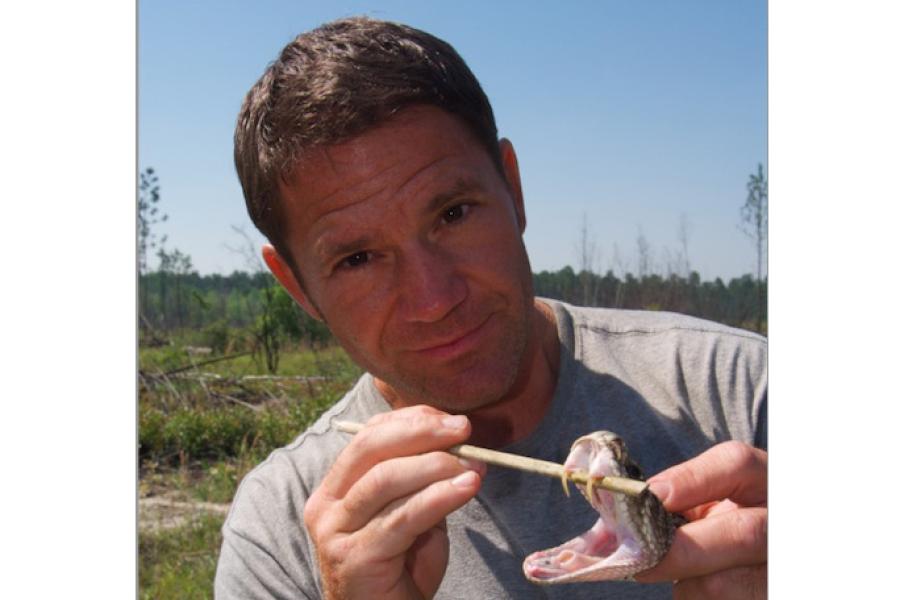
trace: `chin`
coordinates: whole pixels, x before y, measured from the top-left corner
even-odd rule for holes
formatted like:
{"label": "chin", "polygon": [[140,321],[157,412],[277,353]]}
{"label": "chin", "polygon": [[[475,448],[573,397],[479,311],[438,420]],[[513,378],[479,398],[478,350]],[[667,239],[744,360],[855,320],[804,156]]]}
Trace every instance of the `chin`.
{"label": "chin", "polygon": [[386,378],[390,386],[399,392],[401,398],[411,400],[413,404],[425,403],[446,412],[457,413],[469,412],[493,405],[505,398],[516,381],[521,362],[521,355],[514,354],[501,363],[491,366],[482,361],[468,369],[462,369],[449,375],[445,373],[430,375],[420,372],[414,373],[398,374],[394,382]]}

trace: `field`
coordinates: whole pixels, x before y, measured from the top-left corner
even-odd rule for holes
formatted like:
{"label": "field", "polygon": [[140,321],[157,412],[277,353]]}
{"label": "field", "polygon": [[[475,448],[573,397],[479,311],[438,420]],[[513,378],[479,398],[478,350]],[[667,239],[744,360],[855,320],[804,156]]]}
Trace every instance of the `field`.
{"label": "field", "polygon": [[139,532],[139,595],[140,599],[211,598],[214,573],[221,540],[220,529],[240,479],[274,449],[290,442],[347,390],[361,373],[340,348],[332,346],[314,349],[299,347],[282,351],[277,375],[268,375],[261,357],[245,354],[232,357],[212,354],[208,348],[193,348],[172,340],[160,347],[142,347],[139,352]]}

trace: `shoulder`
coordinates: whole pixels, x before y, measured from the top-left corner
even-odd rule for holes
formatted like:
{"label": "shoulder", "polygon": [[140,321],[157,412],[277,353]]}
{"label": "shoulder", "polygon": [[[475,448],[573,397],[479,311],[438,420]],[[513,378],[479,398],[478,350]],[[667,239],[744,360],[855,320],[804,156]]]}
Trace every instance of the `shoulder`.
{"label": "shoulder", "polygon": [[[277,520],[288,515],[302,514],[302,506],[324,477],[336,458],[349,440],[348,435],[336,430],[333,425],[334,420],[364,421],[380,409],[369,397],[370,376],[364,375],[346,395],[329,409],[291,443],[274,451],[243,478],[236,493],[226,524],[231,529],[250,532],[259,527],[262,520],[273,519]],[[266,511],[259,511],[264,506]]]}
{"label": "shoulder", "polygon": [[222,530],[223,541],[216,573],[216,597],[321,597],[314,547],[306,532],[302,516],[306,501],[320,483],[338,455],[348,442],[349,437],[333,428],[332,422],[337,419],[364,421],[387,405],[375,391],[369,375],[364,375],[350,391],[290,444],[273,452],[241,480]]}
{"label": "shoulder", "polygon": [[[667,437],[671,442],[670,455],[692,456],[717,441],[737,439],[765,447],[767,391],[767,339],[753,332],[686,315],[669,312],[587,308],[555,303],[561,340],[570,339],[565,345],[569,356],[571,382],[566,389],[589,405],[602,407],[601,419],[620,435],[635,430],[631,435],[636,439],[652,438],[659,447]],[[655,451],[648,447],[644,455],[652,457]]]}
{"label": "shoulder", "polygon": [[654,336],[662,334],[679,334],[731,338],[738,340],[746,340],[750,343],[765,345],[766,339],[756,333],[684,314],[662,311],[578,307],[570,305],[563,305],[564,309],[569,311],[572,316],[574,326],[581,330],[611,337],[622,336]]}
{"label": "shoulder", "polygon": [[576,355],[589,354],[599,346],[618,353],[637,352],[646,356],[652,356],[662,352],[673,353],[700,354],[737,352],[748,357],[764,361],[767,351],[767,339],[754,332],[691,316],[672,312],[581,307],[555,301],[548,301],[561,323],[560,337],[572,336],[572,350]]}

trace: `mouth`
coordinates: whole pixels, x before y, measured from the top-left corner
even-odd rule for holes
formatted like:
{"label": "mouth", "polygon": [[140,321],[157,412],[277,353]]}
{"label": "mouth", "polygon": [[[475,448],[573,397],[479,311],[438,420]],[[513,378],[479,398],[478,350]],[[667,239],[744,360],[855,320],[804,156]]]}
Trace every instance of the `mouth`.
{"label": "mouth", "polygon": [[413,353],[428,359],[443,360],[451,359],[466,353],[478,347],[491,319],[492,315],[488,315],[485,319],[479,322],[474,326],[459,333],[455,333],[451,337],[414,349]]}
{"label": "mouth", "polygon": [[[523,570],[529,580],[541,584],[630,579],[633,575],[657,564],[667,552],[678,523],[649,490],[637,497],[607,491],[593,485],[576,484],[578,488],[600,517],[589,530],[557,547],[539,551],[528,556],[523,563]],[[577,439],[564,466],[567,471],[585,470],[591,478],[630,475],[629,468],[623,467],[623,461],[629,461],[619,438],[606,432],[600,432]]]}
{"label": "mouth", "polygon": [[[632,549],[636,546],[636,536],[627,526],[616,521],[612,493],[594,491],[590,503],[602,515],[591,528],[580,535],[557,547],[536,552],[527,557],[523,565],[527,578],[538,583],[559,583],[594,580],[619,579],[627,576],[634,561]],[[583,486],[577,486],[587,498],[588,492]]]}

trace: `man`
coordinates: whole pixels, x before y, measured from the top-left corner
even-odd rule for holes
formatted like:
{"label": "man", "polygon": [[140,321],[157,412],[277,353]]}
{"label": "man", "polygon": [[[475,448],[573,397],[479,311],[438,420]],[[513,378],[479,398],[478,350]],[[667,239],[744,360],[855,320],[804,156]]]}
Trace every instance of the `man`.
{"label": "man", "polygon": [[[276,452],[243,480],[226,523],[215,588],[219,598],[526,598],[654,598],[675,597],[760,598],[765,596],[766,534],[766,347],[762,337],[678,315],[579,308],[533,297],[530,267],[522,239],[526,218],[515,151],[508,140],[498,140],[490,104],[472,74],[449,45],[419,30],[355,17],[327,24],[292,41],[247,95],[234,136],[236,163],[251,217],[271,242],[262,251],[270,270],[307,313],[325,322],[351,357],[367,371],[354,388],[293,444]],[[669,510],[683,512],[693,521],[680,528],[664,562],[632,581],[538,587],[523,578],[521,562],[532,551],[561,543],[589,527],[596,517],[585,501],[564,499],[556,481],[455,458],[443,450],[464,441],[561,463],[575,437],[603,428],[620,433],[646,471],[656,474],[652,488]],[[334,419],[366,422],[364,430],[352,438],[334,429]]]}

